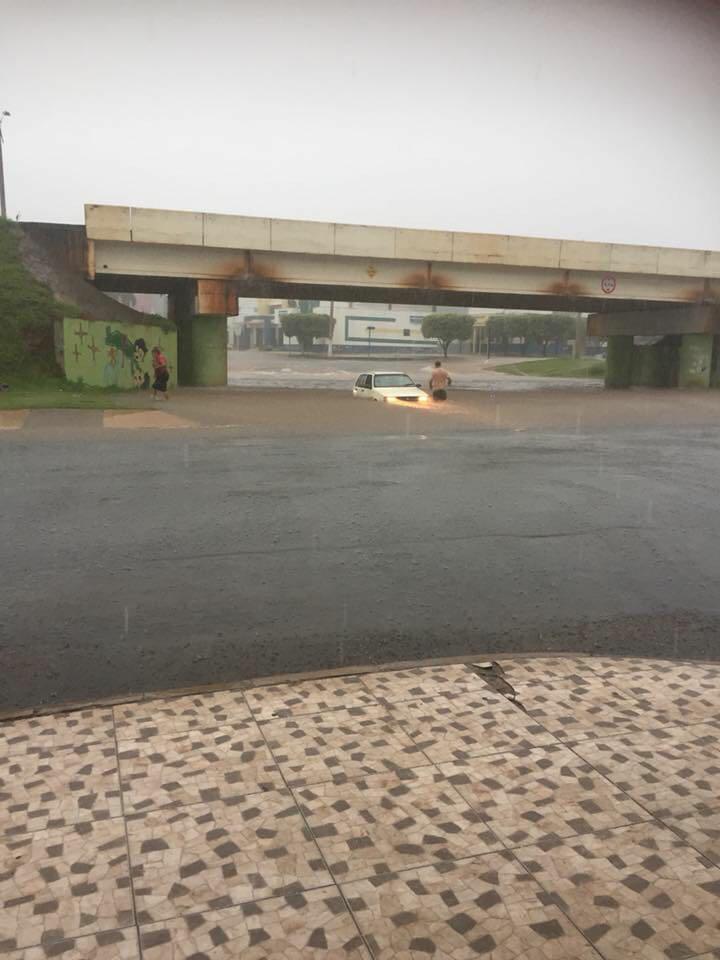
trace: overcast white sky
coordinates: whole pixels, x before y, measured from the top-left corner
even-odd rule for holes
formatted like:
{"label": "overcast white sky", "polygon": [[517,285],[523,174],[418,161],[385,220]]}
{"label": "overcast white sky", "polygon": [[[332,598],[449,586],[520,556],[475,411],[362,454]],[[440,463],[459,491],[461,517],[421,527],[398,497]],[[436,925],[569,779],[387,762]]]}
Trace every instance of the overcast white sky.
{"label": "overcast white sky", "polygon": [[661,244],[720,249],[720,5],[709,0],[197,0],[3,0],[0,4],[0,108],[13,112],[4,129],[9,214],[23,219],[82,222],[84,201],[272,216]]}

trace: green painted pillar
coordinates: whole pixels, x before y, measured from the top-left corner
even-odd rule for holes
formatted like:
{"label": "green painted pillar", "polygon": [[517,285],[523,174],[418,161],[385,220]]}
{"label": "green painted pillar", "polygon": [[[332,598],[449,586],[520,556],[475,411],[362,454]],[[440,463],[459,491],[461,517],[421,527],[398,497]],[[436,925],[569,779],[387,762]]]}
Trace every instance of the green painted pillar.
{"label": "green painted pillar", "polygon": [[712,364],[713,334],[684,334],[682,338],[680,349],[678,387],[696,387],[709,388]]}
{"label": "green painted pillar", "polygon": [[191,345],[192,355],[192,384],[196,386],[223,386],[227,384],[227,320],[225,316],[210,314],[198,314],[193,317]]}
{"label": "green painted pillar", "polygon": [[169,294],[168,305],[168,316],[176,324],[178,339],[177,349],[178,363],[177,367],[178,375],[178,385],[183,386],[193,385],[192,333],[197,285],[194,281],[181,281],[174,285]]}
{"label": "green painted pillar", "polygon": [[635,345],[633,349],[632,366],[632,385],[654,387],[661,386],[660,353],[656,345]]}
{"label": "green painted pillar", "polygon": [[193,316],[179,316],[176,322],[178,333],[178,382],[180,386],[192,385],[193,379],[192,336]]}
{"label": "green painted pillar", "polygon": [[713,355],[710,382],[710,386],[716,388],[720,388],[720,336],[716,335],[713,338]]}
{"label": "green painted pillar", "polygon": [[607,356],[607,362],[605,384],[607,388],[626,388],[631,386],[632,380],[633,354],[633,335],[613,335],[608,337]]}

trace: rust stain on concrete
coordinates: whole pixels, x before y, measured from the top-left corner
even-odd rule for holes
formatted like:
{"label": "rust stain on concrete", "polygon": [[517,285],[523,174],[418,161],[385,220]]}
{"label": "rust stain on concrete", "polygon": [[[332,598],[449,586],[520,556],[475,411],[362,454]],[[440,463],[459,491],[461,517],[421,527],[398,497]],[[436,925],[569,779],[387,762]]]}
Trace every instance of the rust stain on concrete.
{"label": "rust stain on concrete", "polygon": [[430,285],[431,288],[440,289],[445,289],[452,288],[456,286],[449,277],[440,273],[433,272],[431,276]]}
{"label": "rust stain on concrete", "polygon": [[426,288],[428,279],[425,271],[419,270],[404,275],[399,282],[398,286],[409,287],[413,287]]}
{"label": "rust stain on concrete", "polygon": [[[683,289],[679,293],[677,299],[688,302],[702,304],[707,298],[707,289],[704,284],[700,286],[695,286]],[[716,296],[720,291],[716,290],[715,292]]]}
{"label": "rust stain on concrete", "polygon": [[545,287],[539,292],[564,296],[572,296],[589,295],[587,288],[581,284],[569,281],[564,279],[556,281]]}

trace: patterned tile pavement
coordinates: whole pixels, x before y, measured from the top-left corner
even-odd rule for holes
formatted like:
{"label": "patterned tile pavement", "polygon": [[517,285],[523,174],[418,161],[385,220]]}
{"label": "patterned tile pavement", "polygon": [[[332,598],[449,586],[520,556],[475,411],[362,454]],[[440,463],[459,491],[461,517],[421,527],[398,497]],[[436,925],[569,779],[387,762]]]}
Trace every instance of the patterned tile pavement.
{"label": "patterned tile pavement", "polygon": [[574,748],[579,755],[656,817],[685,812],[720,801],[720,730],[710,724],[691,724],[598,741],[577,743]]}
{"label": "patterned tile pavement", "polygon": [[260,722],[260,728],[289,785],[293,787],[410,768],[426,764],[429,760],[395,716],[380,706],[336,710],[314,715]]}
{"label": "patterned tile pavement", "polygon": [[519,683],[515,687],[519,702],[526,708],[528,715],[541,724],[558,739],[563,741],[612,737],[616,734],[633,733],[670,725],[675,723],[701,719],[656,707],[653,703],[618,690],[603,680],[594,678],[591,683],[574,684],[567,681],[553,681],[547,685]]}
{"label": "patterned tile pavement", "polygon": [[189,696],[151,700],[121,705],[114,708],[115,723],[118,740],[148,738],[152,736],[165,735],[216,725],[231,724],[235,722],[250,719],[251,714],[242,692],[221,692]]}
{"label": "patterned tile pavement", "polygon": [[518,859],[544,889],[561,899],[566,913],[582,933],[610,960],[636,955],[680,958],[706,952],[720,945],[720,872],[670,830],[652,821],[571,840],[556,839],[541,845],[520,848],[517,852]]}
{"label": "patterned tile pavement", "polygon": [[46,960],[51,956],[61,957],[65,960],[140,960],[138,945],[137,930],[133,927],[74,938],[71,938],[29,948],[24,951],[15,951],[2,955],[5,960]]}
{"label": "patterned tile pavement", "polygon": [[192,911],[196,912],[264,898],[293,890],[328,885],[331,877],[290,791],[286,789],[206,804],[202,803],[176,808],[164,808],[135,816],[127,822],[136,906],[140,922],[152,922]]}
{"label": "patterned tile pavement", "polygon": [[460,693],[477,691],[477,674],[469,664],[449,664],[440,666],[414,668],[397,671],[389,671],[365,675],[362,679],[363,684],[373,696],[385,702],[395,703],[430,696],[453,696]]}
{"label": "patterned tile pavement", "polygon": [[0,836],[58,827],[86,820],[101,820],[121,815],[122,810],[116,751],[114,742],[109,735],[103,742],[87,744],[80,738],[75,749],[64,745],[57,750],[43,749],[42,753],[31,752],[0,759]]}
{"label": "patterned tile pavement", "polygon": [[0,875],[0,949],[16,949],[52,940],[124,927],[133,922],[133,913],[125,828],[121,818],[98,823],[81,822],[65,829],[42,831],[5,839],[0,847],[0,856],[3,871]]}
{"label": "patterned tile pavement", "polygon": [[452,698],[435,698],[427,696],[411,701],[403,701],[393,705],[393,714],[422,748],[428,758],[437,763],[454,758],[459,760],[502,752],[518,748],[527,748],[556,742],[556,738],[539,723],[505,699],[479,689],[476,693],[459,695]]}
{"label": "patterned tile pavement", "polygon": [[720,666],[611,658],[545,656],[502,660],[491,669],[462,664],[412,668],[166,698],[0,723],[0,960],[235,960],[429,960],[433,958],[511,960],[621,960],[709,960],[720,956]]}
{"label": "patterned tile pavement", "polygon": [[508,851],[459,862],[451,862],[354,882],[343,886],[343,892],[375,956],[379,958],[412,958],[425,956],[467,958],[482,956],[496,960],[546,960],[594,960],[596,953],[557,907],[544,901],[543,892],[533,878]]}
{"label": "patterned tile pavement", "polygon": [[113,736],[113,715],[110,709],[89,709],[76,711],[56,716],[48,716],[17,720],[12,723],[0,723],[0,758],[20,756],[47,756],[49,750],[54,754],[76,752],[88,744],[105,742]]}
{"label": "patterned tile pavement", "polygon": [[296,793],[300,807],[334,876],[339,879],[354,879],[435,862],[452,860],[501,848],[502,844],[489,828],[483,817],[464,801],[435,767],[426,766],[406,771],[404,775],[388,774],[350,780],[341,784],[325,783],[299,789]]}
{"label": "patterned tile pavement", "polygon": [[720,802],[710,806],[699,805],[691,812],[665,816],[664,822],[683,839],[716,865],[720,866]]}
{"label": "patterned tile pavement", "polygon": [[440,765],[440,770],[463,797],[488,821],[488,825],[511,847],[540,841],[549,836],[571,837],[649,819],[651,815],[570,750],[563,746],[552,745]]}
{"label": "patterned tile pavement", "polygon": [[293,684],[284,684],[267,686],[250,689],[246,694],[247,700],[256,718],[268,719],[278,717],[287,717],[318,713],[339,708],[361,707],[376,704],[376,699],[368,690],[359,677],[350,676],[316,680],[303,681]]}
{"label": "patterned tile pavement", "polygon": [[659,709],[678,716],[682,720],[703,720],[720,718],[719,673],[685,669],[669,674],[665,671],[639,671],[612,677],[610,683],[620,691],[645,701],[657,704]]}
{"label": "patterned tile pavement", "polygon": [[119,763],[126,810],[135,812],[166,805],[179,805],[274,789],[283,786],[282,776],[255,721],[249,720],[229,725],[194,730],[166,736],[158,734],[140,740],[119,742]]}
{"label": "patterned tile pavement", "polygon": [[144,960],[199,960],[206,957],[216,960],[311,960],[322,958],[329,960],[370,960],[370,954],[344,899],[335,886],[317,890],[290,894],[283,897],[244,904],[238,908],[190,915],[164,923],[141,927],[140,939]]}
{"label": "patterned tile pavement", "polygon": [[[578,657],[545,656],[539,657],[512,659],[501,659],[498,664],[508,681],[514,684],[518,682],[536,682],[544,685],[569,676],[583,677],[587,678],[596,675],[595,671],[591,671],[586,667],[587,658]],[[606,669],[616,661],[607,661],[598,659],[596,663],[606,665]],[[637,669],[638,661],[633,660],[632,665]]]}

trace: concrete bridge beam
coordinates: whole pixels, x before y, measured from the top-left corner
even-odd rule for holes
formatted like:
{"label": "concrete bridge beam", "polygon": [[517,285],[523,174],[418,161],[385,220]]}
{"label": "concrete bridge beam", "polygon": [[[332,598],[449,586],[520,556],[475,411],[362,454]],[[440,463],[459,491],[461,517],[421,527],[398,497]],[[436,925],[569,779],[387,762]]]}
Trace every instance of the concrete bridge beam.
{"label": "concrete bridge beam", "polygon": [[660,307],[603,313],[593,313],[588,317],[587,334],[592,337],[608,337],[616,335],[657,336],[711,333],[720,335],[720,307],[710,304],[690,304],[676,307]]}

